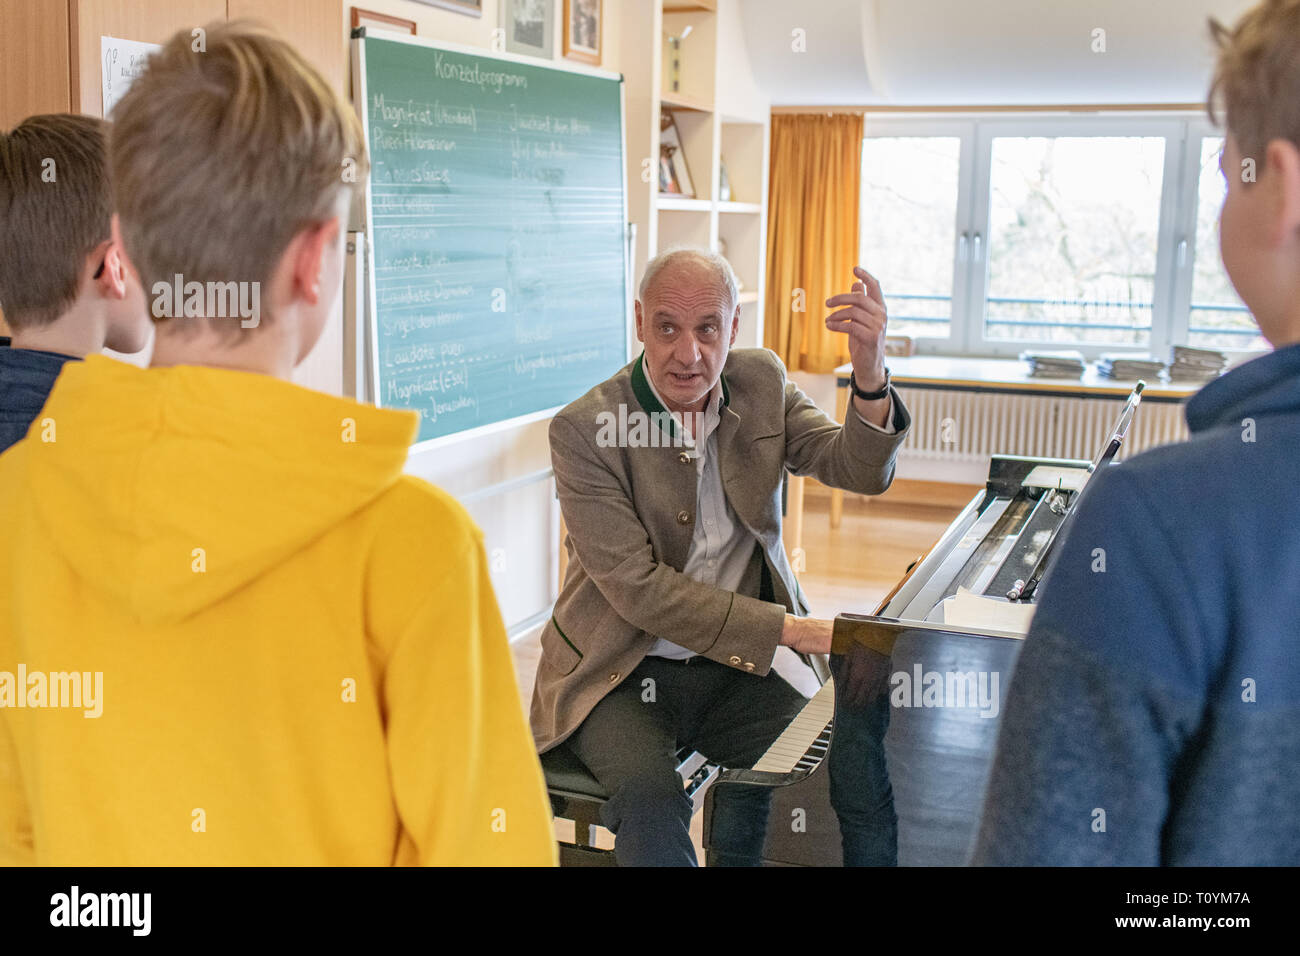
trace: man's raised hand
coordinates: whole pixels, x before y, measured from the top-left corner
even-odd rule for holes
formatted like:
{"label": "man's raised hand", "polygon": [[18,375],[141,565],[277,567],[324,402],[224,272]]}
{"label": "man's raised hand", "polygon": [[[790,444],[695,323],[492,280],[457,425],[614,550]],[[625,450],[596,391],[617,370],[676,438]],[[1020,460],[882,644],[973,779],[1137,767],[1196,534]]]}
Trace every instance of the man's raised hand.
{"label": "man's raised hand", "polygon": [[836,295],[826,300],[826,307],[837,309],[825,318],[827,329],[848,334],[851,361],[857,386],[865,391],[874,391],[883,387],[885,379],[884,362],[887,313],[880,285],[877,279],[859,265],[853,270],[859,281],[854,282],[850,292]]}

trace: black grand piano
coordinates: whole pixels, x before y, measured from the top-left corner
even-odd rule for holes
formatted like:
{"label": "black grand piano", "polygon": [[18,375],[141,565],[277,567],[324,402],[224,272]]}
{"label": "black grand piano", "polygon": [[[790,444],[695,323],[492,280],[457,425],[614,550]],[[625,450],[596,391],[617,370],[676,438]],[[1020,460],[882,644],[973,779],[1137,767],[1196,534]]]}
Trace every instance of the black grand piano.
{"label": "black grand piano", "polygon": [[913,566],[872,615],[842,614],[835,619],[829,679],[751,770],[723,770],[705,799],[704,839],[709,846],[714,793],[724,786],[766,786],[774,789],[763,859],[768,865],[964,865],[974,845],[1005,698],[1025,630],[1016,607],[1036,600],[1038,583],[1089,476],[1112,461],[1129,426],[1143,387],[1140,382],[1094,461],[993,456],[985,488],[973,498],[930,551]]}

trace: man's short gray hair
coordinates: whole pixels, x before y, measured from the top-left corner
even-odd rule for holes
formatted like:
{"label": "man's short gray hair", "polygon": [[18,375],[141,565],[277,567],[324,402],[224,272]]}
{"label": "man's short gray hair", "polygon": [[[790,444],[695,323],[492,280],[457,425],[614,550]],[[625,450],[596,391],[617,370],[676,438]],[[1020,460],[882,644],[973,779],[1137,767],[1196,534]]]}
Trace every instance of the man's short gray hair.
{"label": "man's short gray hair", "polygon": [[679,246],[668,249],[656,256],[647,263],[638,289],[638,299],[643,302],[647,292],[658,275],[667,267],[676,263],[689,262],[696,263],[714,271],[719,283],[726,291],[729,296],[733,313],[738,303],[738,285],[735,273],[731,265],[723,256],[700,247],[688,246]]}

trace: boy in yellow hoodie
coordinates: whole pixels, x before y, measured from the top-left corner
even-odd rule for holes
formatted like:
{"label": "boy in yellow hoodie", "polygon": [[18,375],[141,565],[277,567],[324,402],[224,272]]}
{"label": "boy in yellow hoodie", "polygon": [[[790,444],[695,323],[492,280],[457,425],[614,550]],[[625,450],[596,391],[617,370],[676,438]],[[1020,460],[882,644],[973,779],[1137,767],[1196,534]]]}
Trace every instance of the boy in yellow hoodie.
{"label": "boy in yellow hoodie", "polygon": [[356,118],[323,79],[285,42],[245,24],[213,24],[199,53],[185,30],[156,54],[115,111],[110,153],[116,205],[113,230],[149,298],[158,336],[147,371],[94,356],[64,371],[44,411],[57,430],[21,441],[0,459],[0,501],[23,503],[0,510],[0,864],[115,865],[553,864],[555,851],[542,776],[525,723],[479,531],[451,497],[402,472],[416,417],[310,391],[286,382],[339,304],[350,184],[365,176],[364,146]]}

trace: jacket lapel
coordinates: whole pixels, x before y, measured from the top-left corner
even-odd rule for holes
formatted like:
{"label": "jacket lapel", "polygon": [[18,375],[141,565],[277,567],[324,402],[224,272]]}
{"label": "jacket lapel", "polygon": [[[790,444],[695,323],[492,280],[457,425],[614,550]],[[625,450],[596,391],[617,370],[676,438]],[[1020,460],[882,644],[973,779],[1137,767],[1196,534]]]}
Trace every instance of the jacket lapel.
{"label": "jacket lapel", "polygon": [[630,377],[632,397],[643,413],[653,416],[650,422],[659,423],[662,433],[658,439],[658,447],[628,448],[624,454],[631,472],[637,509],[648,532],[657,559],[680,571],[685,567],[694,529],[698,504],[696,467],[693,459],[685,456],[686,448],[682,441],[680,426],[655,397],[650,388],[643,366],[643,353],[633,364]]}
{"label": "jacket lapel", "polygon": [[722,483],[730,504],[742,521],[751,521],[752,517],[748,513],[742,514],[747,500],[745,482],[753,476],[747,461],[751,437],[750,429],[742,427],[745,423],[736,407],[730,403],[731,393],[724,373],[721,379],[723,394],[723,404],[717,429],[718,468]]}

